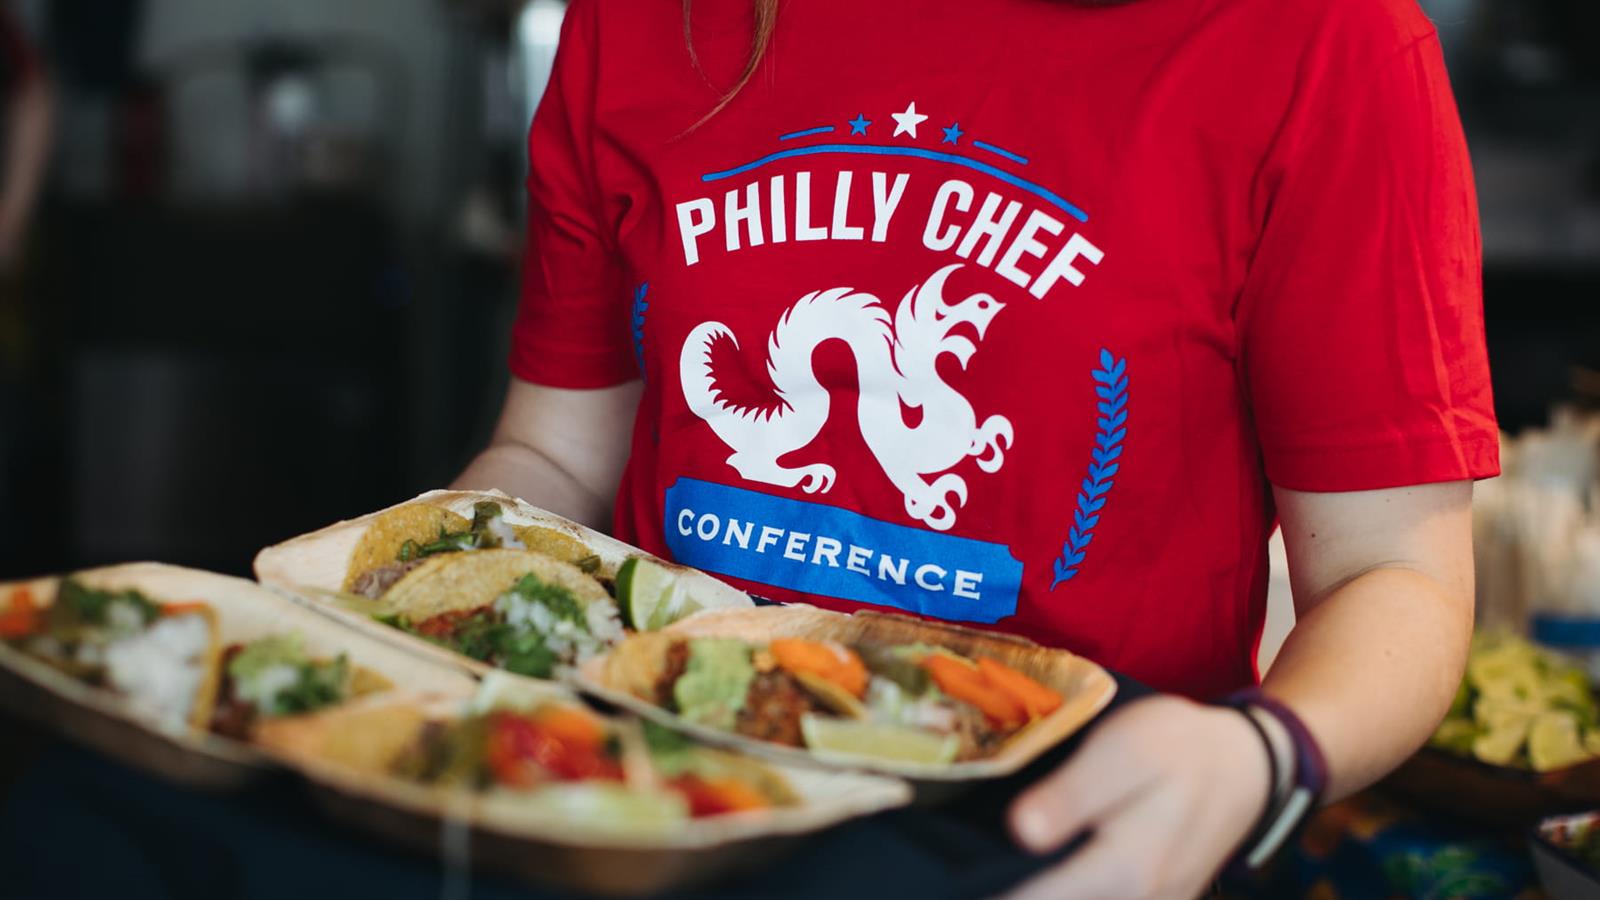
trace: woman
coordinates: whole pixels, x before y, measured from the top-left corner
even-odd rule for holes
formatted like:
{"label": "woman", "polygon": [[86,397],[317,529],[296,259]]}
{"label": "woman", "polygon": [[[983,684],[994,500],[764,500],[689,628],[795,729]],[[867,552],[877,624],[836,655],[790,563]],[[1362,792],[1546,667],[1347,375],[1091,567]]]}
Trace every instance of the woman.
{"label": "woman", "polygon": [[[1020,891],[1026,897],[1184,897],[1200,891],[1230,856],[1260,860],[1320,795],[1331,799],[1369,784],[1417,748],[1446,708],[1462,668],[1472,619],[1470,481],[1497,473],[1497,442],[1482,336],[1478,232],[1469,165],[1433,28],[1409,0],[1138,0],[1128,3],[785,0],[695,0],[691,11],[657,0],[576,0],[530,140],[530,254],[511,358],[512,386],[495,440],[457,483],[502,488],[767,595],[849,609],[886,607],[1003,629],[1074,650],[1168,693],[1123,709],[1012,809],[1017,839],[1040,852],[1092,831],[1086,848]],[[1252,683],[1267,580],[1266,541],[1276,519],[1286,537],[1299,621],[1258,693],[1204,706]]]}

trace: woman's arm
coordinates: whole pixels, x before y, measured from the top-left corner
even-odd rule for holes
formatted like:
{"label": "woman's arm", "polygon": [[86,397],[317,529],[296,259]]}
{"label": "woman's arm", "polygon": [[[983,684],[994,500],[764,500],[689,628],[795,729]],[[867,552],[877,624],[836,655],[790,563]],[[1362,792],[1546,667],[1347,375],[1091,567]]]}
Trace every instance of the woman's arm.
{"label": "woman's arm", "polygon": [[[1265,690],[1290,705],[1311,729],[1325,753],[1332,777],[1330,796],[1346,795],[1380,777],[1418,747],[1446,710],[1463,668],[1473,615],[1470,522],[1470,481],[1373,491],[1319,494],[1276,490],[1300,619],[1266,679]],[[1013,808],[1012,824],[1022,844],[1039,852],[1055,849],[1080,832],[1094,831],[1090,843],[1066,862],[1026,885],[1014,896],[1028,898],[1188,898],[1199,894],[1250,829],[1266,800],[1267,762],[1258,740],[1238,713],[1162,696],[1130,705],[1101,725],[1068,764],[1025,794]]]}
{"label": "woman's arm", "polygon": [[1298,620],[1265,680],[1264,689],[1291,706],[1315,735],[1330,763],[1330,799],[1356,791],[1390,771],[1420,746],[1446,712],[1462,675],[1473,622],[1473,576],[1471,534],[1471,481],[1362,492],[1319,494],[1276,490]]}
{"label": "woman's arm", "polygon": [[631,428],[643,386],[637,381],[603,389],[579,390],[551,388],[512,378],[500,419],[491,442],[451,485],[458,489],[497,489],[600,530],[609,531],[614,498],[629,452]]}

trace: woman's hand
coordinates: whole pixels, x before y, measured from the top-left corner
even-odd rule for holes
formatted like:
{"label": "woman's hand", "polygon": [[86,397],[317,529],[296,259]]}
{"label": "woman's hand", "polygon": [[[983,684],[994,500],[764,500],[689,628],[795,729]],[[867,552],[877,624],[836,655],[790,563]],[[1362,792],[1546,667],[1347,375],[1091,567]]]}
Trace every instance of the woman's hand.
{"label": "woman's hand", "polygon": [[1020,887],[1008,900],[1077,900],[1081,898],[1169,898],[1189,900],[1203,892],[1261,814],[1268,794],[1269,766],[1266,750],[1252,726],[1235,710],[1205,706],[1173,697],[1156,697],[1131,704],[1100,725],[1066,764],[1022,795],[1011,809],[1011,826],[1021,845],[1036,852],[1050,852],[1082,832],[1093,832],[1087,844],[1061,864]]}

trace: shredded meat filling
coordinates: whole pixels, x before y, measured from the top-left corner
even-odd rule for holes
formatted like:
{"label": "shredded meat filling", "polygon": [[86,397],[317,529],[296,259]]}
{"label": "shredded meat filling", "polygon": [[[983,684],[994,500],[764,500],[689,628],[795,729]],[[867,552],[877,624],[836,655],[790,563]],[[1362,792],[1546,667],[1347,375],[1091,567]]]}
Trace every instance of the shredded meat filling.
{"label": "shredded meat filling", "polygon": [[250,729],[256,717],[255,705],[237,697],[233,677],[227,673],[232,660],[243,650],[243,645],[236,643],[227,647],[221,656],[220,665],[222,675],[209,726],[212,732],[222,736],[242,740],[248,740]]}
{"label": "shredded meat filling", "polygon": [[736,727],[738,733],[758,739],[796,746],[805,746],[800,723],[802,714],[820,711],[820,706],[786,673],[775,671],[757,675],[750,684],[745,704],[738,717]]}
{"label": "shredded meat filling", "polygon": [[678,711],[673,691],[674,684],[686,671],[690,656],[688,641],[678,640],[670,644],[666,653],[664,668],[656,682],[654,688],[657,704],[672,711]]}
{"label": "shredded meat filling", "polygon": [[963,761],[987,758],[999,750],[1005,739],[1012,732],[1002,732],[991,726],[983,713],[977,708],[965,703],[958,702],[954,704],[956,716],[954,732],[960,741],[956,760]]}
{"label": "shredded meat filling", "polygon": [[372,599],[378,599],[407,573],[424,563],[427,559],[416,559],[404,562],[398,562],[367,571],[358,576],[352,586],[353,593]]}

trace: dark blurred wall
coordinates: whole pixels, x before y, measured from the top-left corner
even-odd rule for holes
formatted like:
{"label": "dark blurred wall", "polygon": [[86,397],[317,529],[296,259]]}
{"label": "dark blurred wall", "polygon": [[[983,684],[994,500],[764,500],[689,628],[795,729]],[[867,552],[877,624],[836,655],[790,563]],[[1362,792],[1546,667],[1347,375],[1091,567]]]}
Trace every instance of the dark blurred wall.
{"label": "dark blurred wall", "polygon": [[60,140],[51,190],[37,223],[27,277],[31,369],[23,411],[0,425],[23,435],[0,473],[7,507],[38,512],[0,523],[0,577],[134,558],[156,558],[243,574],[258,547],[403,498],[448,478],[483,437],[503,383],[503,329],[511,301],[509,258],[485,260],[457,238],[460,205],[484,170],[481,57],[494,38],[480,22],[430,0],[222,3],[209,0],[59,0],[34,17],[60,87]]}

